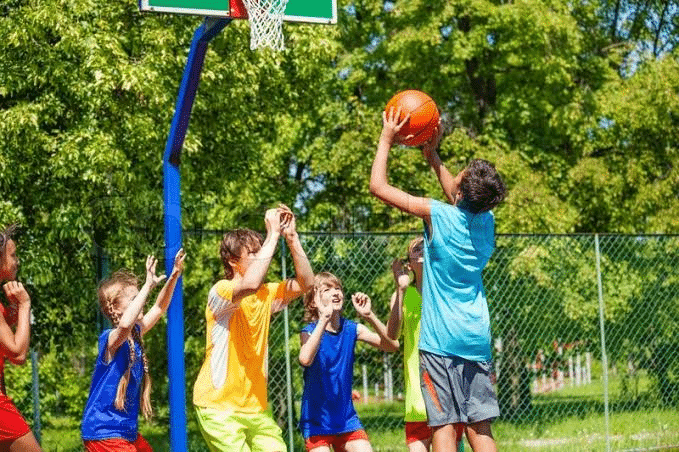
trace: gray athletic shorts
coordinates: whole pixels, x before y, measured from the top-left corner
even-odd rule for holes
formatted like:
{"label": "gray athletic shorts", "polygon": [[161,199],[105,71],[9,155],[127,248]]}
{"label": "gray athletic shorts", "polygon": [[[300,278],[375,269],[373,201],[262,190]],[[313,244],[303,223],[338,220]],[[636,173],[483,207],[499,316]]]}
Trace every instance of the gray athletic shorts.
{"label": "gray athletic shorts", "polygon": [[491,363],[470,361],[456,356],[442,356],[426,352],[420,350],[420,368],[421,386],[427,413],[429,426],[433,427],[458,423],[469,424],[487,420],[491,421],[499,415],[499,408],[496,395],[490,379]]}

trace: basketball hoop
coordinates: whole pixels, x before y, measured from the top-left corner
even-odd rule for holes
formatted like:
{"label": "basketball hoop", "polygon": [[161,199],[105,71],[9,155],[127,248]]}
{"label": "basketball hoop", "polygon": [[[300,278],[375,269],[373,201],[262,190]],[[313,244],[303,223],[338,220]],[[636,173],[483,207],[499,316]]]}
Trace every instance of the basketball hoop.
{"label": "basketball hoop", "polygon": [[288,0],[243,0],[249,18],[251,39],[250,46],[251,50],[267,47],[277,51],[285,50],[284,39],[282,28],[283,18]]}

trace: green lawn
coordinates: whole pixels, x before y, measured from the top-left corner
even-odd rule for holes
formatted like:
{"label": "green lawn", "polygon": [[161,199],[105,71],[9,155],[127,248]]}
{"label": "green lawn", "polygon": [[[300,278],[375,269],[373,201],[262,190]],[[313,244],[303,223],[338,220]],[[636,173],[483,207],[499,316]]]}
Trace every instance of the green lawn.
{"label": "green lawn", "polygon": [[[499,450],[517,452],[554,451],[562,452],[579,451],[606,451],[605,423],[601,380],[594,380],[591,384],[578,387],[566,387],[558,391],[536,396],[533,401],[533,408],[528,421],[522,422],[497,421],[492,426]],[[679,452],[679,409],[643,408],[643,404],[633,403],[623,395],[621,380],[612,374],[610,381],[610,417],[611,451],[671,450]],[[375,452],[405,452],[403,425],[403,402],[385,402],[357,403],[356,408],[369,435]],[[73,452],[82,450],[79,433],[79,421],[65,418],[46,419],[42,431],[42,444],[45,451]],[[169,451],[169,438],[166,418],[161,418],[152,425],[140,420],[141,433],[151,444],[156,452]],[[191,413],[189,413],[188,440],[190,452],[208,452]],[[649,384],[648,379],[643,375],[637,382],[639,393],[644,393]],[[300,435],[295,434],[295,451],[303,451]],[[466,443],[466,451],[471,450]]]}
{"label": "green lawn", "polygon": [[[604,420],[602,414],[583,417],[568,417],[545,426],[539,423],[520,425],[499,421],[492,426],[500,450],[513,451],[605,451]],[[651,449],[655,447],[674,445],[679,452],[679,412],[675,410],[654,410],[629,413],[617,413],[612,415],[610,429],[612,437],[611,446],[614,451]],[[400,403],[388,404],[372,404],[362,410],[359,406],[360,415],[368,430],[375,452],[401,452],[405,450],[402,426],[387,428],[379,425],[377,415],[401,416]],[[44,426],[42,433],[42,443],[45,451],[71,452],[82,451],[78,429],[78,421],[59,418]],[[142,421],[141,432],[157,452],[169,450],[167,426],[149,426]],[[194,422],[189,422],[189,452],[208,452]],[[302,451],[297,440],[297,450]],[[471,450],[467,444],[465,450]]]}

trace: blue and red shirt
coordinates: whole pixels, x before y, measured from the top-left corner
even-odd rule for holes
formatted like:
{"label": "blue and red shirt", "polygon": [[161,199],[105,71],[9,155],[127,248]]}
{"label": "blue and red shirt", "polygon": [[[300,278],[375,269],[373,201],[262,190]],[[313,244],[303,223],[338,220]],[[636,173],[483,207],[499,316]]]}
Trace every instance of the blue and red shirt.
{"label": "blue and red shirt", "polygon": [[[312,364],[304,369],[304,389],[302,398],[300,428],[305,439],[313,436],[341,434],[363,429],[354,407],[352,397],[354,350],[357,338],[357,323],[341,317],[338,333],[324,331],[319,348]],[[311,334],[317,323],[310,323],[301,331]]]}

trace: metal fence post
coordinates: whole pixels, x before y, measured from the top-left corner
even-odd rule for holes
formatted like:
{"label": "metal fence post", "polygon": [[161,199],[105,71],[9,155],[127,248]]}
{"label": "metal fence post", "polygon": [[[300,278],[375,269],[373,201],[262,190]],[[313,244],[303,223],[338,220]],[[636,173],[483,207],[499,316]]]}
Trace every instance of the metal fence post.
{"label": "metal fence post", "polygon": [[36,349],[31,349],[32,381],[33,403],[33,419],[34,423],[33,428],[33,432],[36,439],[39,444],[41,443],[41,422],[39,396],[39,384],[38,363]]}
{"label": "metal fence post", "polygon": [[[289,310],[287,305],[284,309],[284,333],[286,373],[287,408],[288,422],[289,451],[293,451],[294,440],[293,439],[294,434],[293,417],[292,388],[291,366],[290,357],[289,330]],[[286,252],[286,241],[281,237],[281,262],[282,280],[287,279]]]}
{"label": "metal fence post", "polygon": [[601,261],[599,241],[599,234],[595,234],[595,244],[596,266],[599,308],[599,317],[601,340],[603,374],[604,396],[605,422],[606,446],[607,452],[611,452],[609,418],[609,397],[608,374],[608,362],[607,358],[605,337],[604,316],[604,307],[602,281],[601,268]]}

